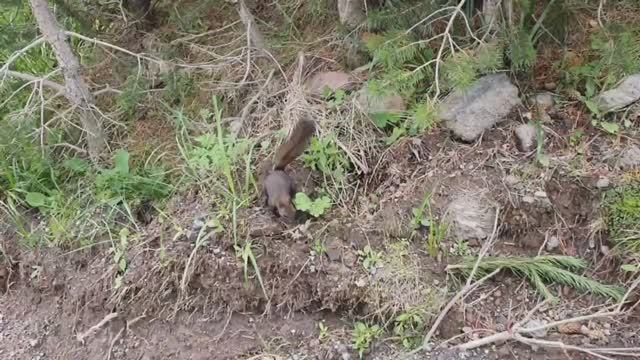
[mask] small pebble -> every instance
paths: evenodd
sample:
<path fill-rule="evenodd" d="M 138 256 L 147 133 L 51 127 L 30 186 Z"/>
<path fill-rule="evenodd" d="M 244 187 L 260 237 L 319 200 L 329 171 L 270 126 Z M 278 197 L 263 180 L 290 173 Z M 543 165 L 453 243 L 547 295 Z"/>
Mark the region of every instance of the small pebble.
<path fill-rule="evenodd" d="M 533 197 L 529 196 L 524 196 L 522 199 L 522 201 L 526 203 L 530 203 L 530 204 L 535 202 L 535 199 Z"/>
<path fill-rule="evenodd" d="M 537 328 L 543 326 L 547 324 L 547 321 L 543 320 L 533 319 L 529 321 L 524 325 L 525 330 L 526 329 Z M 547 329 L 543 329 L 527 333 L 533 337 L 537 338 L 541 338 L 546 336 L 547 334 Z"/>
<path fill-rule="evenodd" d="M 540 93 L 534 96 L 534 102 L 539 109 L 545 111 L 553 107 L 554 103 L 553 95 L 549 93 Z"/>
<path fill-rule="evenodd" d="M 607 178 L 599 178 L 596 184 L 597 189 L 601 189 L 608 188 L 610 184 L 610 180 Z"/>
<path fill-rule="evenodd" d="M 557 236 L 551 236 L 548 240 L 546 246 L 547 251 L 551 251 L 557 248 L 560 244 L 560 242 Z"/>
<path fill-rule="evenodd" d="M 555 82 L 548 82 L 544 84 L 544 86 L 545 90 L 550 91 L 551 91 L 555 90 L 557 86 Z"/>
<path fill-rule="evenodd" d="M 580 329 L 580 333 L 581 333 L 585 335 L 589 335 L 590 331 L 588 327 L 586 325 L 582 325 Z"/>
<path fill-rule="evenodd" d="M 515 129 L 516 141 L 516 145 L 519 151 L 524 152 L 528 152 L 532 150 L 536 144 L 536 128 L 531 124 L 519 124 Z"/>
<path fill-rule="evenodd" d="M 546 192 L 542 191 L 536 191 L 534 194 L 535 197 L 540 198 L 546 198 L 547 196 Z"/>
<path fill-rule="evenodd" d="M 520 182 L 520 180 L 517 176 L 511 175 L 507 175 L 505 178 L 505 182 L 510 185 L 514 185 Z"/>

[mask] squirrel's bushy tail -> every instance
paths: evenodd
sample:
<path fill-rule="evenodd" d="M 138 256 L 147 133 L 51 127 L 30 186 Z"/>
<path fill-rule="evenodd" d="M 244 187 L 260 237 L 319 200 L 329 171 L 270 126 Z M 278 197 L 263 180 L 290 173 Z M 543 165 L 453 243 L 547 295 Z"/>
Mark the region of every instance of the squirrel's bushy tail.
<path fill-rule="evenodd" d="M 296 124 L 287 140 L 279 147 L 275 155 L 273 163 L 275 170 L 284 170 L 285 167 L 292 162 L 303 153 L 307 146 L 309 141 L 314 134 L 316 129 L 315 121 L 308 119 L 300 119 Z"/>

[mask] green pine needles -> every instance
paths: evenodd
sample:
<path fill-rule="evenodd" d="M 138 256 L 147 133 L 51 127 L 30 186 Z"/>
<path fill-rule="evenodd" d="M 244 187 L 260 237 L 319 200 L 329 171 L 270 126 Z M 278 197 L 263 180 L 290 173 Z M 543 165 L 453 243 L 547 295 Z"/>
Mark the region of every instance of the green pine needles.
<path fill-rule="evenodd" d="M 476 276 L 479 278 L 488 274 L 497 269 L 506 269 L 517 275 L 528 279 L 541 294 L 548 299 L 556 299 L 547 287 L 551 284 L 557 284 L 569 286 L 580 291 L 598 295 L 618 301 L 624 296 L 624 289 L 616 286 L 602 284 L 594 280 L 575 273 L 584 270 L 587 266 L 587 262 L 578 258 L 567 256 L 539 256 L 535 257 L 491 257 L 483 258 L 479 264 Z M 465 276 L 469 276 L 477 259 L 473 257 L 466 257 L 461 265 L 454 267 Z"/>

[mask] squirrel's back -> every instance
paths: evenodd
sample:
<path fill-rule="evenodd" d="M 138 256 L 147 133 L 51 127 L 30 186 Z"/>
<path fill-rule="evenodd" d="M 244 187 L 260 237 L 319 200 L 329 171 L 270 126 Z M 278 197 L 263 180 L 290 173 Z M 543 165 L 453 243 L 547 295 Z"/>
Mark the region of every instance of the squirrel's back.
<path fill-rule="evenodd" d="M 288 138 L 278 149 L 275 155 L 273 163 L 275 170 L 282 170 L 299 156 L 303 153 L 309 141 L 314 134 L 316 129 L 316 125 L 314 121 L 309 119 L 301 119 L 295 125 Z"/>

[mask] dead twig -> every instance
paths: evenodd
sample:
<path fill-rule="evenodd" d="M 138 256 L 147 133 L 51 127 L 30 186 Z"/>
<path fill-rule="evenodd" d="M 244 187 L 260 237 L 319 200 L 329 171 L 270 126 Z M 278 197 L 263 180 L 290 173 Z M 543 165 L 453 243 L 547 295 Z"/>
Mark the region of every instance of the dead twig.
<path fill-rule="evenodd" d="M 87 330 L 86 332 L 79 334 L 76 335 L 76 339 L 81 343 L 84 344 L 86 338 L 93 335 L 111 321 L 119 316 L 119 314 L 115 312 L 107 315 L 98 323 Z"/>
<path fill-rule="evenodd" d="M 496 208 L 496 211 L 493 230 L 490 238 L 485 243 L 479 254 L 477 259 L 464 287 L 453 297 L 441 312 L 434 322 L 432 326 L 423 341 L 423 348 L 427 346 L 432 337 L 435 333 L 439 325 L 453 305 L 466 294 L 472 291 L 484 282 L 499 272 L 502 269 L 498 269 L 472 284 L 471 283 L 477 271 L 480 262 L 492 245 L 495 239 L 497 233 L 499 214 L 499 208 Z"/>

